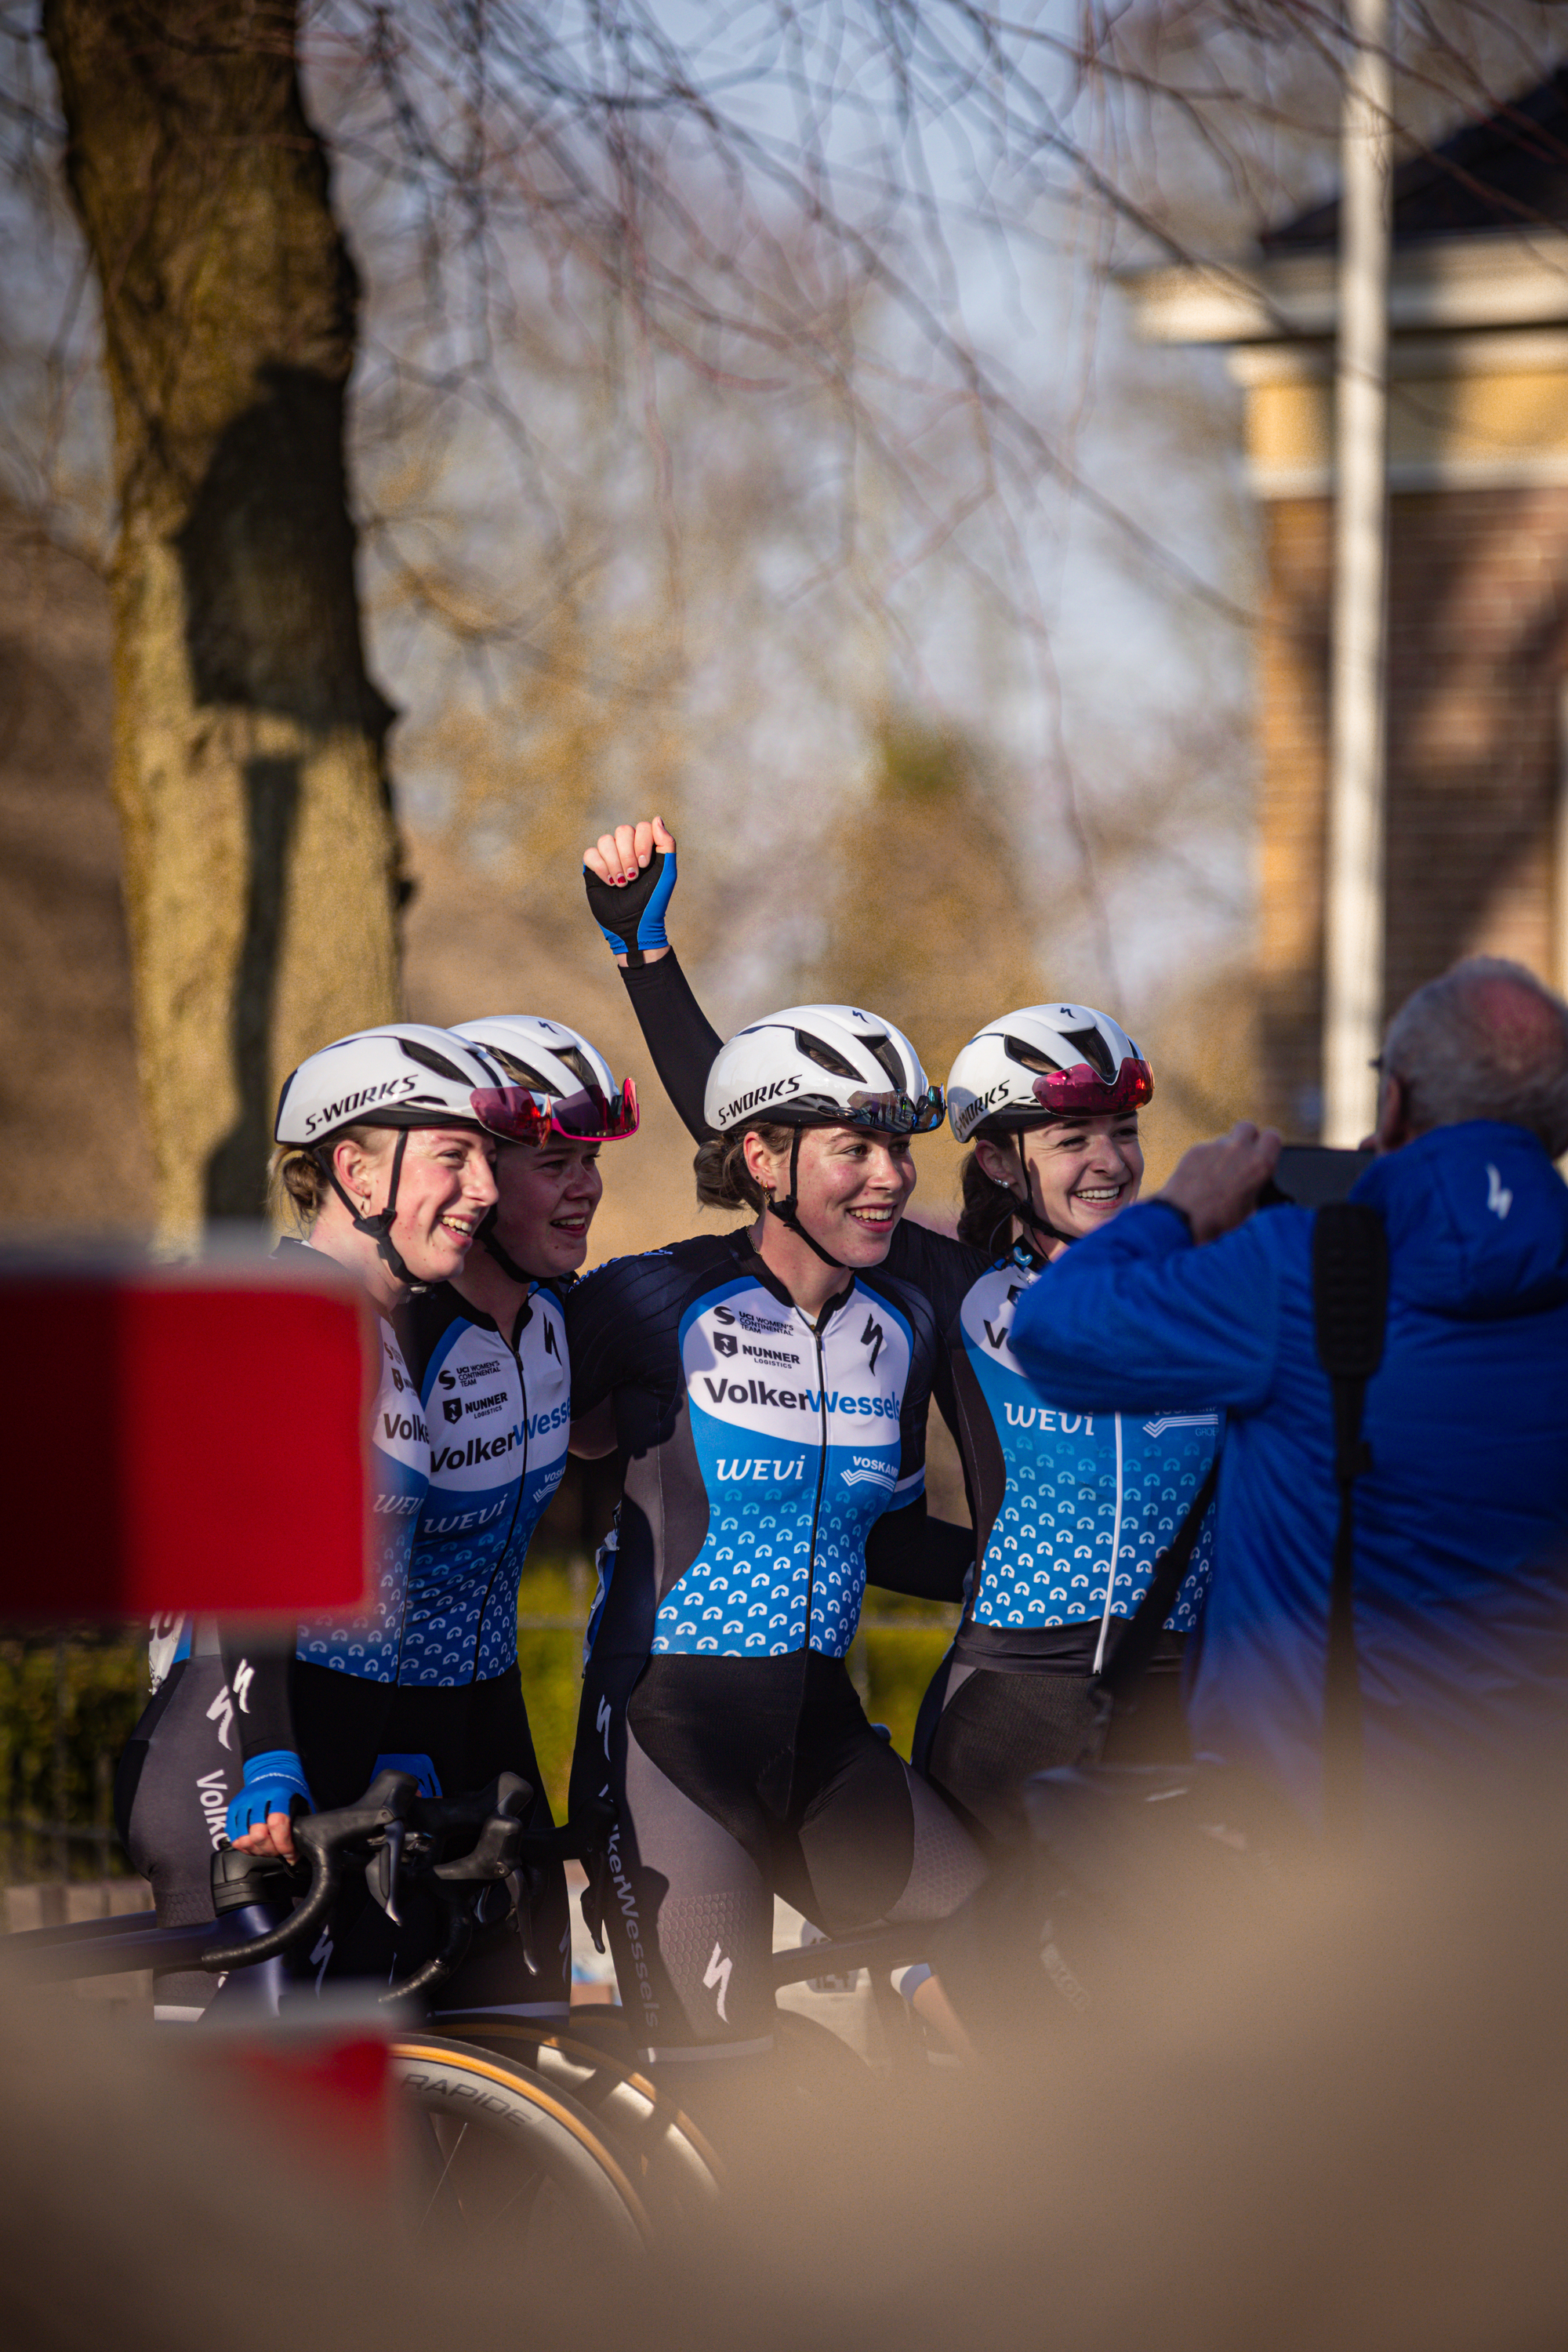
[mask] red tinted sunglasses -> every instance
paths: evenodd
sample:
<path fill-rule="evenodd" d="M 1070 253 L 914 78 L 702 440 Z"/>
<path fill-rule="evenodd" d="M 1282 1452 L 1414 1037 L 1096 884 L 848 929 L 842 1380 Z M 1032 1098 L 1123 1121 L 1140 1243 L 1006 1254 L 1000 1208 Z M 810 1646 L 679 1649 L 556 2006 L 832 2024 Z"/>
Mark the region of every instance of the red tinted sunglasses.
<path fill-rule="evenodd" d="M 1150 1100 L 1153 1090 L 1152 1074 L 1146 1060 L 1131 1056 L 1124 1058 L 1114 1079 L 1107 1081 L 1086 1062 L 1034 1078 L 1033 1093 L 1044 1110 L 1052 1115 L 1072 1117 L 1103 1115 L 1135 1108 Z"/>
<path fill-rule="evenodd" d="M 637 1132 L 640 1115 L 635 1083 L 629 1078 L 608 1098 L 597 1089 L 585 1089 L 559 1100 L 519 1087 L 474 1090 L 469 1098 L 474 1114 L 483 1128 L 502 1139 L 539 1146 L 552 1131 L 578 1141 L 622 1139 Z"/>

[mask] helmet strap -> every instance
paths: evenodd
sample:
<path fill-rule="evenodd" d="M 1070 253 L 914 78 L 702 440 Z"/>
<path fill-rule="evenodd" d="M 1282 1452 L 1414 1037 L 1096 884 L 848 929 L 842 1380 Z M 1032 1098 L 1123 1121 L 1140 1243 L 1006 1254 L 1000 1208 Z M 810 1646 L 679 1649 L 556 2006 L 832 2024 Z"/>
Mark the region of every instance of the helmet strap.
<path fill-rule="evenodd" d="M 319 1146 L 311 1155 L 349 1213 L 355 1231 L 375 1239 L 378 1254 L 395 1281 L 414 1291 L 428 1287 L 416 1279 L 391 1239 L 403 1160 L 410 1129 L 399 1129 L 394 1154 L 386 1206 L 371 1215 L 360 1211 L 339 1180 L 331 1152 Z"/>
<path fill-rule="evenodd" d="M 797 1124 L 793 1127 L 789 1170 L 789 1191 L 784 1202 L 776 1202 L 769 1192 L 767 1208 L 789 1230 L 802 1239 L 822 1262 L 837 1271 L 849 1271 L 843 1263 L 831 1255 L 805 1229 L 798 1216 L 798 1160 L 803 1128 Z"/>
<path fill-rule="evenodd" d="M 1043 1235 L 1049 1241 L 1069 1244 L 1074 1237 L 1057 1229 L 1046 1219 L 1036 1215 L 1033 1203 L 1033 1183 L 1025 1150 L 1025 1129 L 1017 1129 L 1015 1136 L 1024 1188 L 1023 1200 L 1017 1202 L 1014 1213 L 1018 1220 L 1034 1236 L 1037 1243 Z"/>

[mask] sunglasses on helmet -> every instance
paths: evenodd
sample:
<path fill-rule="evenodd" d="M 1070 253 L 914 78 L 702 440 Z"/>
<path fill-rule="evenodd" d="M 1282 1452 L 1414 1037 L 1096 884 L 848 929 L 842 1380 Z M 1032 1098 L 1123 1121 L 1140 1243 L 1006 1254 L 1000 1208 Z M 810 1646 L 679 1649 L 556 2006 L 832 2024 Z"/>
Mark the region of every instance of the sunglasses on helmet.
<path fill-rule="evenodd" d="M 1035 1077 L 1032 1092 L 1045 1112 L 1060 1117 L 1103 1115 L 1135 1108 L 1152 1099 L 1154 1081 L 1148 1063 L 1140 1057 L 1125 1056 L 1114 1079 L 1103 1079 L 1087 1062 Z"/>
<path fill-rule="evenodd" d="M 851 1095 L 847 1109 L 836 1114 L 842 1123 L 859 1129 L 880 1129 L 901 1135 L 927 1132 L 941 1125 L 944 1113 L 944 1097 L 941 1086 L 931 1086 L 917 1098 L 901 1092 L 873 1093 L 858 1090 Z"/>
<path fill-rule="evenodd" d="M 635 1083 L 629 1078 L 609 1097 L 597 1088 L 586 1088 L 560 1099 L 516 1087 L 475 1090 L 469 1097 L 474 1115 L 486 1130 L 504 1140 L 541 1145 L 552 1131 L 576 1141 L 623 1139 L 637 1131 L 640 1115 Z"/>

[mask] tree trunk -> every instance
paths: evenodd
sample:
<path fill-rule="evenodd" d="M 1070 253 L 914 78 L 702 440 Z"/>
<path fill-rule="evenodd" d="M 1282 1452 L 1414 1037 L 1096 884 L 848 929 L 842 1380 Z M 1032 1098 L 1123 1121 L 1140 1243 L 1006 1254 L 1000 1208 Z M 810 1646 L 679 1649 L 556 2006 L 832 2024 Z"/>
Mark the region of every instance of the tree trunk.
<path fill-rule="evenodd" d="M 158 1171 L 160 1234 L 167 1246 L 187 1245 L 205 1217 L 258 1215 L 274 1103 L 282 1076 L 315 1046 L 396 1013 L 398 851 L 383 755 L 391 710 L 366 677 L 342 448 L 345 390 L 353 355 L 357 278 L 331 210 L 326 157 L 302 110 L 296 69 L 294 0 L 46 0 L 43 22 L 68 123 L 68 174 L 101 286 L 121 524 L 115 562 L 115 791 L 122 824 L 142 1091 Z"/>

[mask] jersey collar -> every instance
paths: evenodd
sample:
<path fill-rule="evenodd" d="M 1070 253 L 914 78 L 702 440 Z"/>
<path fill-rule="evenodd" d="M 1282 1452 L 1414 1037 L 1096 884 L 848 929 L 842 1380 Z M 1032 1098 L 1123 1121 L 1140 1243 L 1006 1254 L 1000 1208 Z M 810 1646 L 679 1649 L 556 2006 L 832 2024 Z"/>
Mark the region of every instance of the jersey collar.
<path fill-rule="evenodd" d="M 755 1250 L 749 1227 L 728 1236 L 738 1260 L 748 1263 L 747 1271 L 790 1313 L 801 1313 L 810 1327 L 820 1336 L 838 1313 L 849 1304 L 858 1278 L 853 1269 L 848 1271 L 845 1288 L 828 1298 L 816 1323 L 811 1326 L 789 1291 Z"/>

